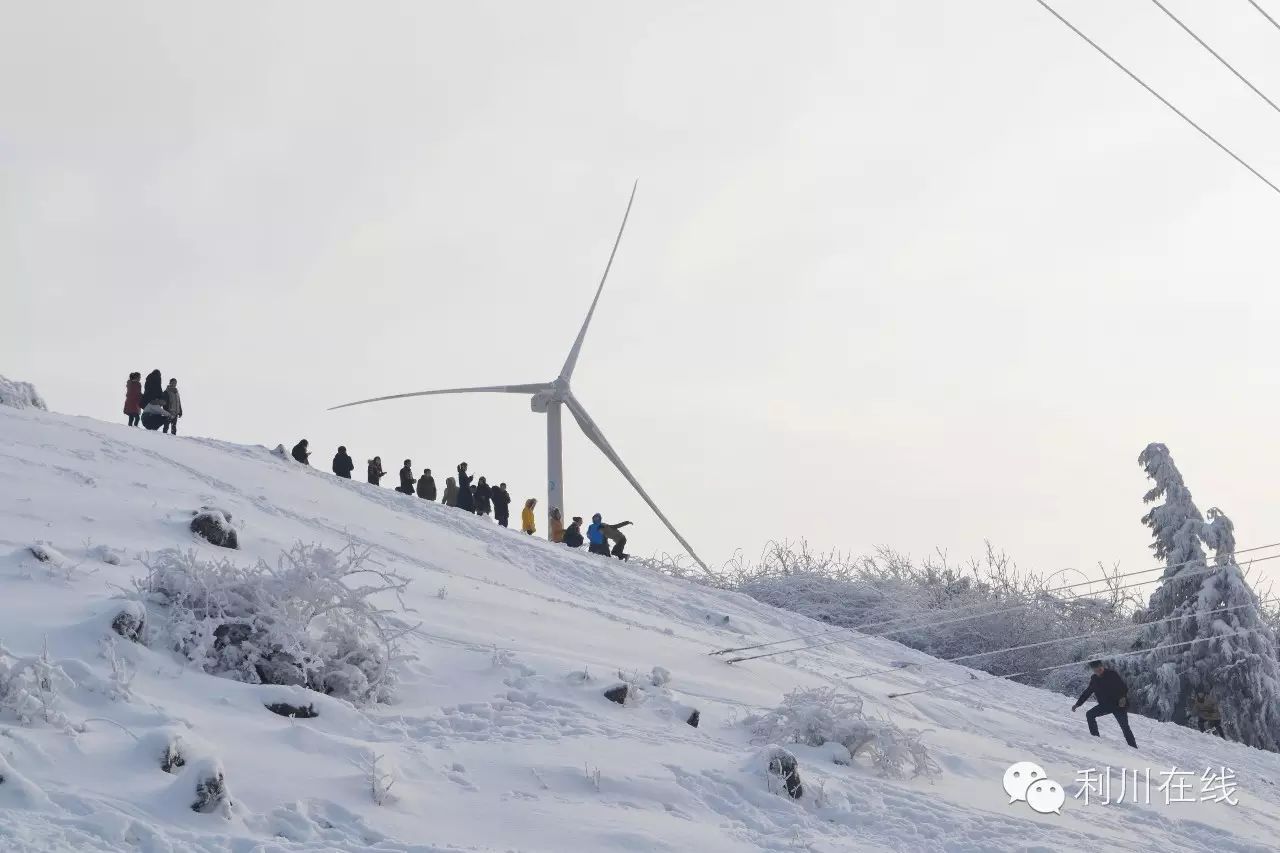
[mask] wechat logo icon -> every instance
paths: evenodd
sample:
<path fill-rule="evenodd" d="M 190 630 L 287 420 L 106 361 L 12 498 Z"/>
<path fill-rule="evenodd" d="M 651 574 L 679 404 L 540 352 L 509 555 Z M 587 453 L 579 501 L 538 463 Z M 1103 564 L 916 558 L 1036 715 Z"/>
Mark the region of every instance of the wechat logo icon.
<path fill-rule="evenodd" d="M 1045 769 L 1033 762 L 1026 761 L 1013 764 L 1004 772 L 1003 783 L 1004 791 L 1009 797 L 1009 804 L 1024 800 L 1036 813 L 1047 814 L 1052 813 L 1061 814 L 1061 809 L 1065 801 L 1065 793 L 1061 785 L 1048 778 Z"/>

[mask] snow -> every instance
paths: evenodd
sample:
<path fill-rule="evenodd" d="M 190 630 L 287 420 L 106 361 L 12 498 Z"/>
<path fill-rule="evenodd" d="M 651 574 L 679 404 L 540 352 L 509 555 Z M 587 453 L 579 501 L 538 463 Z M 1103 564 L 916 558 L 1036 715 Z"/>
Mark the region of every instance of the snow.
<path fill-rule="evenodd" d="M 1108 717 L 1096 741 L 1064 696 L 996 680 L 895 700 L 888 693 L 967 679 L 964 667 L 944 665 L 846 682 L 843 675 L 929 657 L 879 637 L 733 666 L 706 652 L 825 630 L 827 626 L 747 598 L 536 540 L 446 507 L 316 471 L 261 448 L 156 433 L 30 409 L 0 408 L 0 622 L 9 669 L 58 674 L 42 692 L 39 678 L 23 680 L 30 722 L 0 711 L 0 851 L 467 851 L 1046 850 L 1274 850 L 1280 831 L 1280 756 L 1143 718 L 1131 718 L 1141 749 L 1128 750 Z M 359 705 L 294 686 L 253 684 L 207 674 L 160 644 L 145 648 L 110 632 L 121 611 L 135 612 L 134 581 L 147 575 L 141 560 L 169 548 L 243 566 L 274 565 L 297 544 L 368 549 L 381 566 L 410 578 L 403 611 L 390 593 L 380 603 L 407 635 L 394 703 Z M 822 718 L 833 726 L 875 721 L 919 736 L 941 773 L 884 777 L 868 756 L 834 743 L 765 742 L 750 722 L 783 708 L 786 694 L 822 696 L 829 707 L 860 706 L 862 721 Z M 1103 805 L 1073 798 L 1082 770 L 1105 767 L 1152 768 L 1152 803 Z M 1160 771 L 1233 768 L 1239 802 L 1164 803 L 1154 790 Z M 1002 790 L 1006 767 L 1033 760 L 1070 795 L 1061 815 L 1038 813 Z M 234 519 L 241 550 L 218 549 L 190 533 L 191 511 L 214 506 Z M 805 794 L 794 802 L 768 776 L 766 759 L 775 745 L 797 756 Z M 226 781 L 225 808 L 193 812 L 197 784 L 220 773 Z M 285 718 L 264 707 L 278 702 L 315 707 L 315 718 Z M 633 687 L 624 706 L 606 700 L 602 691 L 620 682 Z M 55 572 L 32 554 L 37 542 L 64 561 Z M 160 769 L 172 746 L 184 765 Z"/>

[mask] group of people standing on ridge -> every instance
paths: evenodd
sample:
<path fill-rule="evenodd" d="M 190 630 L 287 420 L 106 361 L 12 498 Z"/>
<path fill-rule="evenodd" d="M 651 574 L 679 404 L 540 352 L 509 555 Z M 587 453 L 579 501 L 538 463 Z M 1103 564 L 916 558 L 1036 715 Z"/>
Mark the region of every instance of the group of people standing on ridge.
<path fill-rule="evenodd" d="M 128 419 L 128 426 L 142 426 L 149 430 L 161 429 L 166 433 L 177 435 L 177 421 L 183 414 L 182 402 L 176 379 L 170 378 L 168 385 L 164 387 L 161 372 L 157 369 L 148 374 L 144 385 L 139 372 L 130 372 L 126 385 L 126 395 L 123 412 Z"/>
<path fill-rule="evenodd" d="M 415 477 L 411 459 L 405 459 L 399 474 L 400 484 L 395 490 L 403 494 L 435 502 L 438 495 L 442 504 L 484 517 L 492 515 L 500 526 L 509 527 L 511 496 L 505 482 L 494 485 L 489 484 L 485 476 L 475 477 L 469 473 L 467 462 L 457 465 L 456 477 L 446 477 L 443 493 L 439 493 L 431 468 L 424 469 L 421 475 Z M 625 551 L 627 538 L 620 530 L 632 522 L 605 523 L 600 514 L 595 514 L 584 535 L 582 517 L 573 517 L 569 526 L 564 526 L 559 508 L 553 508 L 550 514 L 551 520 L 550 541 L 562 543 L 575 549 L 587 543 L 590 553 L 626 560 L 628 556 Z M 351 480 L 355 465 L 345 446 L 339 446 L 332 462 L 331 469 L 336 476 Z M 530 498 L 525 501 L 521 514 L 521 531 L 528 535 L 536 533 L 535 509 L 538 499 Z M 378 455 L 367 462 L 367 482 L 378 487 L 387 474 Z M 303 439 L 292 448 L 292 459 L 310 466 L 309 440 Z"/>

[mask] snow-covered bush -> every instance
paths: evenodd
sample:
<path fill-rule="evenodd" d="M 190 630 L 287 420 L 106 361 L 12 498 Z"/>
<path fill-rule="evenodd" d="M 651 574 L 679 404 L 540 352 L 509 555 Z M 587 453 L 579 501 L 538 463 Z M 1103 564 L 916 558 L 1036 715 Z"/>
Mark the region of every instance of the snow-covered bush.
<path fill-rule="evenodd" d="M 780 707 L 743 719 L 759 743 L 796 743 L 817 747 L 827 744 L 840 744 L 854 759 L 865 755 L 883 776 L 900 777 L 909 771 L 912 776 L 937 774 L 940 770 L 921 740 L 922 732 L 902 729 L 890 721 L 865 717 L 861 697 L 829 688 L 796 689 L 785 695 Z"/>
<path fill-rule="evenodd" d="M 380 806 L 386 804 L 391 798 L 391 790 L 396 782 L 394 770 L 390 768 L 383 755 L 371 751 L 361 756 L 359 760 L 350 762 L 360 771 L 375 804 Z"/>
<path fill-rule="evenodd" d="M 107 662 L 111 673 L 109 695 L 113 700 L 126 701 L 131 698 L 131 687 L 136 674 L 136 669 L 128 659 L 119 655 L 114 635 L 109 634 L 100 641 L 101 655 Z"/>
<path fill-rule="evenodd" d="M 1122 589 L 1117 569 L 1104 570 L 1096 594 L 1080 595 L 1081 590 L 1054 592 L 1068 582 L 1059 577 L 1023 572 L 1007 556 L 988 545 L 984 558 L 957 565 L 941 552 L 918 561 L 883 547 L 871 556 L 853 557 L 838 552 L 818 553 L 803 542 L 772 542 L 756 563 L 734 559 L 721 575 L 724 584 L 766 603 L 830 624 L 886 637 L 939 658 L 966 657 L 966 665 L 1007 676 L 1075 661 L 1097 648 L 1081 639 L 1007 652 L 998 650 L 1105 631 L 1121 647 L 1140 630 L 1132 618 L 1138 602 Z M 1052 670 L 1017 677 L 1025 683 L 1078 692 L 1080 673 Z"/>
<path fill-rule="evenodd" d="M 0 645 L 0 708 L 12 712 L 23 725 L 30 725 L 40 720 L 63 729 L 71 729 L 71 723 L 60 709 L 59 695 L 75 685 L 74 680 L 50 657 L 47 642 L 39 656 L 18 657 Z"/>
<path fill-rule="evenodd" d="M 161 639 L 205 671 L 247 682 L 300 685 L 358 703 L 392 700 L 401 638 L 414 629 L 395 625 L 391 613 L 374 602 L 379 596 L 394 596 L 404 610 L 400 597 L 409 579 L 371 563 L 368 552 L 349 546 L 339 551 L 298 543 L 282 556 L 274 568 L 263 561 L 246 568 L 227 559 L 204 561 L 195 552 L 163 551 L 145 560 L 147 575 L 135 582 L 139 594 L 158 611 L 150 620 Z"/>
<path fill-rule="evenodd" d="M 0 405 L 21 409 L 32 408 L 47 411 L 47 405 L 43 399 L 32 384 L 14 380 L 10 380 L 0 374 Z"/>

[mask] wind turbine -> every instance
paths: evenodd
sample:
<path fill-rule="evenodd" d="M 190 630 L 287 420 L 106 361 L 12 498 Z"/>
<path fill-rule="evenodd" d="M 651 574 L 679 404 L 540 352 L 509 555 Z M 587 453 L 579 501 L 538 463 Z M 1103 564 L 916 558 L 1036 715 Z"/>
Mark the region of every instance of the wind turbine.
<path fill-rule="evenodd" d="M 710 575 L 710 570 L 653 500 L 626 466 L 570 388 L 570 382 L 585 338 L 623 235 L 638 185 L 638 180 L 632 190 L 618 233 L 603 274 L 585 319 L 558 376 L 549 382 L 539 383 L 430 390 L 372 398 L 332 407 L 330 411 L 364 404 L 411 397 L 471 393 L 505 393 L 531 395 L 531 411 L 547 414 L 547 429 L 548 529 L 552 509 L 560 509 L 564 518 L 563 462 L 561 417 L 563 406 L 568 409 L 584 433 L 614 465 L 698 565 Z"/>

